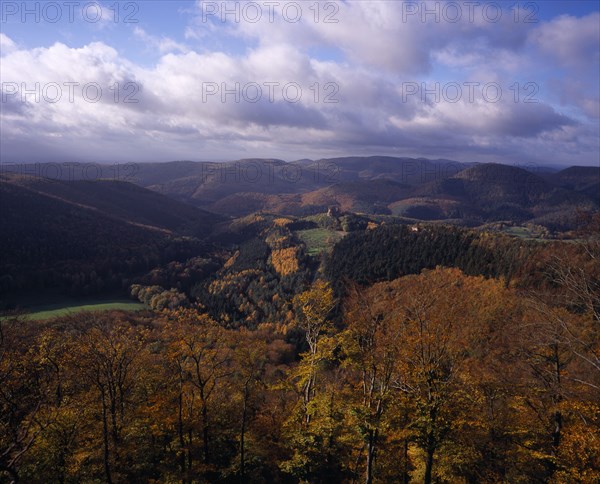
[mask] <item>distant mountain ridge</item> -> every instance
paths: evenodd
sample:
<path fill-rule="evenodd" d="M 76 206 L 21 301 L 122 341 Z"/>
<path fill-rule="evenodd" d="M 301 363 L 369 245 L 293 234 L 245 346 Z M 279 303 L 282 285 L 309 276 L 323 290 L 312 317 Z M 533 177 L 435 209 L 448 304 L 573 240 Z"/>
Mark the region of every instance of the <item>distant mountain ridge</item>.
<path fill-rule="evenodd" d="M 466 220 L 471 224 L 505 220 L 521 223 L 527 221 L 560 227 L 568 224 L 569 215 L 578 209 L 595 210 L 600 207 L 600 168 L 575 166 L 559 171 L 490 163 L 463 163 L 448 159 L 402 158 L 386 156 L 355 156 L 313 160 L 304 159 L 291 163 L 278 159 L 263 159 L 251 158 L 223 163 L 181 161 L 165 163 L 144 163 L 137 165 L 131 181 L 140 186 L 206 210 L 228 216 L 242 216 L 261 211 L 292 215 L 303 215 L 323 212 L 332 205 L 346 211 L 398 215 L 419 220 Z"/>

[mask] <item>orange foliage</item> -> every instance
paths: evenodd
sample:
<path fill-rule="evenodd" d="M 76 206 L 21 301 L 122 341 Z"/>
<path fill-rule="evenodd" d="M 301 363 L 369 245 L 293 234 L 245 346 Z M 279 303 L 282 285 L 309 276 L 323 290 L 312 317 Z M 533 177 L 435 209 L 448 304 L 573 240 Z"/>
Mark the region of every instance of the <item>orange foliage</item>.
<path fill-rule="evenodd" d="M 298 256 L 297 258 L 298 248 L 296 247 L 289 247 L 291 248 L 272 250 L 271 263 L 279 274 L 283 276 L 292 274 L 298 271 L 299 267 Z"/>

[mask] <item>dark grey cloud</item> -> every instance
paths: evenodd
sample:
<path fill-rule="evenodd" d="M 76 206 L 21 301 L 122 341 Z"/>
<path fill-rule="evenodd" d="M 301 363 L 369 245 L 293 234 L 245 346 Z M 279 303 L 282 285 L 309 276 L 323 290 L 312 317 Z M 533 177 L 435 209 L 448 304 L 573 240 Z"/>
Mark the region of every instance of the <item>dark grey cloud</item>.
<path fill-rule="evenodd" d="M 558 113 L 550 106 L 540 103 L 531 103 L 527 104 L 515 103 L 510 110 L 506 110 L 504 114 L 494 119 L 490 126 L 492 132 L 501 135 L 522 138 L 526 138 L 535 137 L 542 133 L 558 129 L 569 126 L 574 126 L 578 124 L 576 121 L 565 115 Z"/>

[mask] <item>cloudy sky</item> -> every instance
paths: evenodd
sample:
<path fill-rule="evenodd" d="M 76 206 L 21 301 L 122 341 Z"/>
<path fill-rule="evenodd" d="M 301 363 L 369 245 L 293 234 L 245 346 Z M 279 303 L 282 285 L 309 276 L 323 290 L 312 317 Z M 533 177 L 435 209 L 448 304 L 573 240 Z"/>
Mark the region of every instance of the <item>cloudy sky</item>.
<path fill-rule="evenodd" d="M 249 2 L 169 1 L 110 2 L 1 2 L 1 161 L 10 163 L 53 161 L 114 162 L 187 160 L 227 160 L 248 157 L 275 157 L 287 160 L 352 155 L 418 156 L 484 162 L 599 165 L 600 9 L 598 1 L 477 2 L 325 1 L 290 2 L 283 0 Z"/>

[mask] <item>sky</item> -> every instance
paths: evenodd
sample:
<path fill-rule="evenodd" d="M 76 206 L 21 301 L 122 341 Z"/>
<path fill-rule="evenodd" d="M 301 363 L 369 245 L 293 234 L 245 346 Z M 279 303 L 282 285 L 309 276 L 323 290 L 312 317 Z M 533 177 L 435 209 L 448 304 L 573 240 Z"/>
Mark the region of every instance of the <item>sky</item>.
<path fill-rule="evenodd" d="M 6 163 L 65 162 L 136 162 L 181 160 L 218 161 L 257 157 L 291 160 L 356 155 L 386 155 L 452 159 L 466 162 L 535 163 L 545 165 L 600 165 L 600 2 L 596 1 L 300 1 L 113 1 L 104 2 L 54 1 L 32 2 L 3 0 L 0 4 L 0 161 Z"/>

